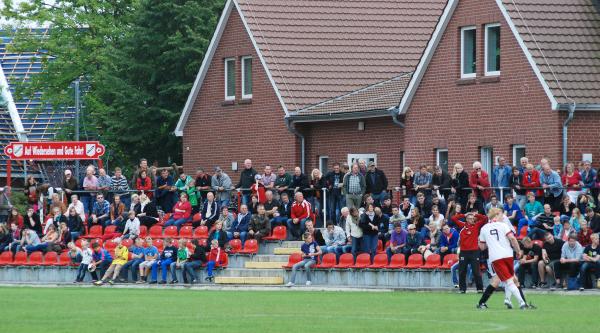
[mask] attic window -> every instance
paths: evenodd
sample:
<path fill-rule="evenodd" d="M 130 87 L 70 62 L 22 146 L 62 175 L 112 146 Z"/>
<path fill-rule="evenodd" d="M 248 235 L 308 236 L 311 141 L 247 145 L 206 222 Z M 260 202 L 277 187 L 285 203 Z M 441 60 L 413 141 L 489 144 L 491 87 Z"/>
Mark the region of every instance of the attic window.
<path fill-rule="evenodd" d="M 247 56 L 241 58 L 242 74 L 242 99 L 252 99 L 252 57 Z"/>
<path fill-rule="evenodd" d="M 485 76 L 496 75 L 500 75 L 500 25 L 496 23 L 497 24 L 487 24 L 485 27 Z"/>
<path fill-rule="evenodd" d="M 469 26 L 461 28 L 461 78 L 472 78 L 476 76 L 476 26 Z"/>
<path fill-rule="evenodd" d="M 235 100 L 235 83 L 236 79 L 235 66 L 235 58 L 228 58 L 224 60 L 225 76 L 225 100 L 230 101 Z"/>

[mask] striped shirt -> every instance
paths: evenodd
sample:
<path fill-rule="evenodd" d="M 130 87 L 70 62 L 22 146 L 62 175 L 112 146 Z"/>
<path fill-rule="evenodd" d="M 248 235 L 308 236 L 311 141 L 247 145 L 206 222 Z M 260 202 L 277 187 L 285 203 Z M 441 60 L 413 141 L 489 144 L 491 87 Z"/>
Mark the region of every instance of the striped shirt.
<path fill-rule="evenodd" d="M 123 191 L 123 192 L 128 190 L 129 188 L 128 182 L 127 182 L 126 178 L 122 176 L 118 178 L 115 177 L 117 176 L 112 176 L 114 177 L 111 177 L 110 189 L 113 191 L 119 192 Z"/>

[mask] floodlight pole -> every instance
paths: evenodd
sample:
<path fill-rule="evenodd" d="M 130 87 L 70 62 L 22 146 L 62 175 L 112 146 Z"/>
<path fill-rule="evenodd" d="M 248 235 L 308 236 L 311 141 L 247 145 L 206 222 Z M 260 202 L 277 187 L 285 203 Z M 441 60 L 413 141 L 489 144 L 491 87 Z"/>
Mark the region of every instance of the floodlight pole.
<path fill-rule="evenodd" d="M 78 141 L 80 140 L 79 124 L 80 108 L 80 80 L 81 79 L 77 78 L 74 83 L 75 97 L 75 140 Z M 74 171 L 76 181 L 79 181 L 80 169 L 80 165 L 79 160 L 76 160 L 75 163 L 75 173 Z"/>

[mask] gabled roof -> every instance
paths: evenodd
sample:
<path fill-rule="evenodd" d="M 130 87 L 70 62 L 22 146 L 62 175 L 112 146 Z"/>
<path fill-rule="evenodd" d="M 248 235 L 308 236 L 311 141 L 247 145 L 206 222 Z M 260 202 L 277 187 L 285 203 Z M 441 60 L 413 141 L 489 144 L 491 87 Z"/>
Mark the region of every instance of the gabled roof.
<path fill-rule="evenodd" d="M 548 97 L 554 111 L 566 105 L 575 103 L 580 109 L 591 109 L 600 108 L 600 14 L 597 0 L 495 0 L 511 30 Z M 406 113 L 421 80 L 450 19 L 460 0 L 449 0 L 448 5 L 409 84 L 397 110 L 399 114 Z"/>

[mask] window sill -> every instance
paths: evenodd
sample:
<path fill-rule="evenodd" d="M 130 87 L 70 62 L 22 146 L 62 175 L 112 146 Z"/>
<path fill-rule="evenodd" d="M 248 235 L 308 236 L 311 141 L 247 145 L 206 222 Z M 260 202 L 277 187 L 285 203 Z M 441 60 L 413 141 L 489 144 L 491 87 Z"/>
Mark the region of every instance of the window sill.
<path fill-rule="evenodd" d="M 240 99 L 239 104 L 252 104 L 252 98 L 246 98 L 241 100 Z"/>
<path fill-rule="evenodd" d="M 500 76 L 498 75 L 494 75 L 492 76 L 487 76 L 480 78 L 479 82 L 482 83 L 487 83 L 500 82 Z"/>
<path fill-rule="evenodd" d="M 475 84 L 477 79 L 474 77 L 472 78 L 462 78 L 456 81 L 457 85 L 468 85 Z"/>
<path fill-rule="evenodd" d="M 222 106 L 230 106 L 235 104 L 235 100 L 226 100 L 222 102 Z"/>

